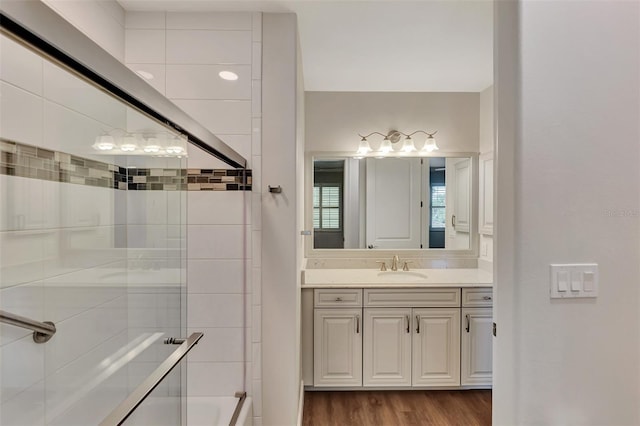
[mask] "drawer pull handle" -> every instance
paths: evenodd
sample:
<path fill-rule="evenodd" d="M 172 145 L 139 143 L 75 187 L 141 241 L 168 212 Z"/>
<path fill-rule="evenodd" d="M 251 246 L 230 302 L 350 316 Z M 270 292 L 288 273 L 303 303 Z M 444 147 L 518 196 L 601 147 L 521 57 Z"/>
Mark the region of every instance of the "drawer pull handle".
<path fill-rule="evenodd" d="M 406 332 L 409 333 L 410 333 L 410 319 L 409 315 L 406 315 Z"/>
<path fill-rule="evenodd" d="M 360 332 L 360 316 L 358 315 L 356 315 L 356 334 L 359 334 Z"/>
<path fill-rule="evenodd" d="M 418 315 L 416 315 L 416 333 L 420 334 L 420 316 Z"/>
<path fill-rule="evenodd" d="M 492 300 L 492 297 L 490 296 L 483 296 L 483 300 Z"/>
<path fill-rule="evenodd" d="M 341 302 L 342 300 L 342 298 L 340 297 L 336 297 L 335 300 L 337 302 Z"/>
<path fill-rule="evenodd" d="M 466 316 L 466 332 L 468 333 L 470 330 L 470 318 L 468 314 L 464 316 Z"/>

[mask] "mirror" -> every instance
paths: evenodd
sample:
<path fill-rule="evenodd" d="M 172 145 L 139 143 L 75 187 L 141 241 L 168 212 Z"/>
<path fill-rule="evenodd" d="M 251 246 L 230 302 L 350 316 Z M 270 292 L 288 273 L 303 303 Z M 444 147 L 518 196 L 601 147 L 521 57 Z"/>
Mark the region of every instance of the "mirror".
<path fill-rule="evenodd" d="M 471 248 L 472 216 L 472 194 L 474 170 L 472 157 L 416 157 L 354 158 L 327 155 L 313 158 L 312 182 L 313 190 L 311 213 L 313 224 L 313 249 L 432 249 L 467 250 Z"/>

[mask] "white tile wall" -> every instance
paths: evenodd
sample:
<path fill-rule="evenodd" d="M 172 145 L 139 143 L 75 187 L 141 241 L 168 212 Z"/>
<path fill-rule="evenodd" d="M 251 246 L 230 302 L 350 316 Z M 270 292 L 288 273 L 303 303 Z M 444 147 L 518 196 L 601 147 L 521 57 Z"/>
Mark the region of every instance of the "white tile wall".
<path fill-rule="evenodd" d="M 166 72 L 167 77 L 166 96 L 173 99 L 210 99 L 245 100 L 252 99 L 251 82 L 251 65 L 167 65 Z M 238 79 L 233 81 L 221 79 L 218 74 L 222 71 L 231 71 L 238 75 Z"/>
<path fill-rule="evenodd" d="M 27 144 L 36 145 L 41 145 L 43 138 L 43 102 L 42 98 L 30 92 L 7 83 L 0 82 L 0 137 L 10 140 L 16 140 Z"/>
<path fill-rule="evenodd" d="M 165 63 L 165 32 L 162 30 L 149 30 L 127 29 L 125 32 L 125 63 Z"/>
<path fill-rule="evenodd" d="M 232 327 L 204 328 L 197 328 L 189 329 L 188 334 L 199 331 L 203 332 L 206 337 L 201 340 L 197 346 L 189 354 L 189 361 L 194 362 L 239 362 L 243 360 L 243 344 L 244 330 L 240 327 L 230 328 Z"/>
<path fill-rule="evenodd" d="M 240 259 L 236 260 L 204 259 L 196 259 L 190 258 L 188 264 L 188 292 L 199 294 L 214 293 L 219 294 L 232 293 L 241 294 L 243 291 L 243 277 L 245 265 L 245 261 Z"/>
<path fill-rule="evenodd" d="M 168 14 L 167 19 L 167 29 L 187 29 L 210 30 L 252 30 L 252 18 L 251 14 L 245 13 L 209 13 L 187 12 L 178 12 Z"/>
<path fill-rule="evenodd" d="M 244 387 L 251 395 L 261 386 L 260 331 L 253 328 L 260 327 L 260 265 L 252 262 L 253 253 L 260 251 L 260 196 L 235 192 L 214 192 L 188 192 L 188 299 L 187 320 L 189 331 L 204 330 L 205 336 L 188 359 L 188 395 L 193 396 L 228 396 Z M 148 70 L 156 76 L 150 83 L 188 113 L 248 160 L 249 166 L 253 171 L 254 189 L 260 181 L 261 89 L 261 29 L 262 15 L 257 13 L 157 13 L 134 12 L 127 14 L 127 67 Z M 163 30 L 166 57 L 161 62 L 159 51 L 154 58 L 136 61 L 150 46 L 137 31 Z M 228 168 L 225 164 L 195 147 L 189 147 L 188 168 Z M 223 69 L 233 70 L 241 77 L 235 82 L 222 81 L 216 74 Z M 160 44 L 161 34 L 155 34 L 155 38 Z"/>
<path fill-rule="evenodd" d="M 237 294 L 189 294 L 187 301 L 188 305 L 188 324 L 190 328 L 218 326 L 219 327 L 243 327 L 243 295 Z"/>
<path fill-rule="evenodd" d="M 0 37 L 0 80 L 4 81 L 37 95 L 41 96 L 43 88 L 43 73 L 42 69 L 43 65 L 40 57 L 30 51 L 23 48 L 15 42 L 5 37 Z"/>
<path fill-rule="evenodd" d="M 191 396 L 228 396 L 243 388 L 243 370 L 244 366 L 242 362 L 190 362 L 188 368 L 188 394 Z"/>
<path fill-rule="evenodd" d="M 44 379 L 29 388 L 24 390 L 12 398 L 2 402 L 2 408 L 0 411 L 0 424 L 4 425 L 27 426 L 45 426 L 45 390 Z"/>
<path fill-rule="evenodd" d="M 251 102 L 240 100 L 196 100 L 178 99 L 173 102 L 214 134 L 251 134 Z"/>
<path fill-rule="evenodd" d="M 137 73 L 142 72 L 148 73 L 152 75 L 152 79 L 147 79 L 140 76 L 141 80 L 150 85 L 163 95 L 166 95 L 166 90 L 165 86 L 166 82 L 166 70 L 164 64 L 155 64 L 133 63 L 127 63 L 127 66 L 132 70 Z"/>
<path fill-rule="evenodd" d="M 119 128 L 126 122 L 126 106 L 111 96 L 107 96 L 101 91 L 59 67 L 48 62 L 44 62 L 44 98 L 52 102 L 63 106 L 79 114 L 87 116 L 112 128 Z M 76 152 L 67 150 L 66 152 Z"/>
<path fill-rule="evenodd" d="M 165 30 L 166 14 L 163 12 L 142 12 L 128 11 L 125 16 L 125 29 L 154 29 Z"/>
<path fill-rule="evenodd" d="M 244 238 L 245 228 L 241 225 L 189 225 L 187 231 L 189 259 L 240 259 L 244 258 Z"/>
<path fill-rule="evenodd" d="M 167 63 L 176 64 L 251 64 L 251 31 L 222 31 L 200 30 L 167 30 L 166 35 L 166 55 Z"/>
<path fill-rule="evenodd" d="M 45 348 L 41 345 L 35 345 L 30 334 L 16 341 L 0 347 L 0 358 L 2 362 L 0 365 L 2 390 L 0 402 L 4 402 L 10 399 L 44 379 L 45 370 L 44 355 Z"/>

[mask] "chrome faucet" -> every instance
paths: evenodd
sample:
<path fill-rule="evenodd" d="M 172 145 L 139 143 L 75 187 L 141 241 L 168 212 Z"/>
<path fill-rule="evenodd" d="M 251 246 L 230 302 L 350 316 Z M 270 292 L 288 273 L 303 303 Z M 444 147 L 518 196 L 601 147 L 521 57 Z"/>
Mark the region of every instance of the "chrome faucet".
<path fill-rule="evenodd" d="M 397 271 L 398 269 L 399 256 L 398 255 L 394 255 L 392 259 L 391 268 L 392 271 Z"/>

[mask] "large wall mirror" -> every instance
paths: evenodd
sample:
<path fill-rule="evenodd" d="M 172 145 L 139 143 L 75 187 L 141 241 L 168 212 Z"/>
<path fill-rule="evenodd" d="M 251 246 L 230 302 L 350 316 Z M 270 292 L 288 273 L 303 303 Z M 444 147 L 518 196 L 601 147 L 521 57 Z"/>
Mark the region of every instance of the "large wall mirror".
<path fill-rule="evenodd" d="M 313 250 L 335 249 L 388 250 L 406 249 L 423 250 L 471 250 L 474 243 L 474 194 L 477 190 L 476 175 L 477 156 L 468 153 L 458 156 L 434 157 L 417 157 L 355 158 L 346 156 L 320 155 L 313 156 L 311 173 L 312 199 L 307 205 L 307 217 L 311 219 L 313 227 Z"/>

